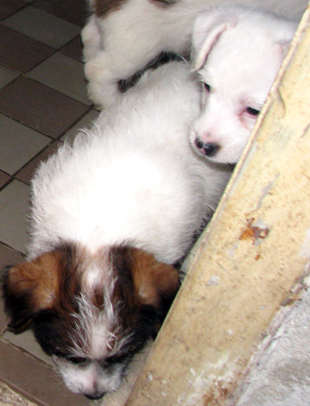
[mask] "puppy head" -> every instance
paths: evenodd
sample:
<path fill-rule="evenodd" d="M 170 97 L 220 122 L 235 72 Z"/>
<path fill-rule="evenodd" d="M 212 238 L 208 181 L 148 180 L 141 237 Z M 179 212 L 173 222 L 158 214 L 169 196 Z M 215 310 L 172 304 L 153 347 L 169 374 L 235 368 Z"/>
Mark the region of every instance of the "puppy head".
<path fill-rule="evenodd" d="M 10 318 L 9 329 L 16 334 L 30 327 L 43 350 L 53 358 L 66 385 L 73 392 L 83 394 L 91 399 L 98 399 L 108 392 L 115 391 L 120 384 L 129 362 L 136 353 L 141 350 L 150 338 L 155 336 L 179 287 L 179 273 L 174 267 L 160 263 L 150 254 L 138 249 L 127 247 L 118 247 L 106 248 L 91 256 L 86 250 L 66 246 L 42 255 L 31 262 L 27 262 L 4 270 L 2 277 L 2 286 L 6 311 Z"/>
<path fill-rule="evenodd" d="M 201 113 L 192 129 L 191 142 L 196 150 L 214 161 L 224 163 L 236 163 L 239 159 L 260 111 L 264 103 L 294 34 L 296 27 L 295 23 L 278 17 L 272 14 L 237 6 L 232 7 L 221 7 L 199 14 L 195 21 L 193 33 L 193 65 L 202 83 L 202 92 Z"/>

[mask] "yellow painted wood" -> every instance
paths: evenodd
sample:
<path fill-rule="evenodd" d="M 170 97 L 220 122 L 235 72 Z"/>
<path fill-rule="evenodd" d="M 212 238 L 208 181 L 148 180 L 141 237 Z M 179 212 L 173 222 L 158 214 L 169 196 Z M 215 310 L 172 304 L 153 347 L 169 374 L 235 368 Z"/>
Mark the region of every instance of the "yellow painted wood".
<path fill-rule="evenodd" d="M 213 220 L 198 242 L 191 261 L 191 268 L 155 345 L 144 372 L 138 381 L 128 402 L 127 406 L 164 406 L 179 405 L 190 406 L 231 404 L 231 400 L 257 347 L 262 341 L 274 316 L 280 308 L 295 299 L 292 287 L 307 271 L 310 255 L 310 50 L 309 8 L 305 14 L 290 52 L 253 134 L 252 138 Z"/>

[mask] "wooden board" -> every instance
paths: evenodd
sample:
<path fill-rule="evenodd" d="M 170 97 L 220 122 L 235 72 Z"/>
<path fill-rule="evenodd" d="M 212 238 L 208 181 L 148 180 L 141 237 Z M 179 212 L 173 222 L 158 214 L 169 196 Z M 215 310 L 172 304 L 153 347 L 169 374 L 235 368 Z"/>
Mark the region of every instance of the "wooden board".
<path fill-rule="evenodd" d="M 246 372 L 249 361 L 262 341 L 274 316 L 282 306 L 287 305 L 296 299 L 295 285 L 301 282 L 308 269 L 310 254 L 310 50 L 309 8 L 305 14 L 288 56 L 285 61 L 241 161 L 213 220 L 198 242 L 191 260 L 191 268 L 155 345 L 144 372 L 138 381 L 128 402 L 127 406 L 165 406 L 178 405 L 189 406 L 233 404 L 234 395 Z"/>

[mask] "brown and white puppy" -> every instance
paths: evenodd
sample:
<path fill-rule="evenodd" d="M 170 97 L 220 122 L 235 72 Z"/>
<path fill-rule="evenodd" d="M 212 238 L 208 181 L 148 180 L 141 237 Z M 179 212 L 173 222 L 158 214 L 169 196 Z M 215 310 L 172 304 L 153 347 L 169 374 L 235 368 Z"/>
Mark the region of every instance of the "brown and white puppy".
<path fill-rule="evenodd" d="M 120 96 L 118 81 L 129 78 L 142 69 L 163 52 L 171 52 L 185 57 L 189 56 L 191 47 L 191 37 L 193 22 L 198 12 L 209 8 L 219 3 L 219 0 L 89 0 L 91 15 L 82 32 L 82 38 L 84 45 L 85 75 L 88 81 L 88 91 L 90 99 L 100 107 L 106 107 Z M 297 3 L 292 0 L 252 0 L 251 5 L 267 10 L 274 10 L 288 16 L 300 17 L 307 4 L 307 0 L 302 0 Z M 249 0 L 230 0 L 229 4 L 237 3 L 247 4 Z"/>
<path fill-rule="evenodd" d="M 53 251 L 41 255 L 32 261 L 4 269 L 2 277 L 6 308 L 11 320 L 8 329 L 17 334 L 27 328 L 31 327 L 37 340 L 45 352 L 53 358 L 68 388 L 74 392 L 83 394 L 90 399 L 99 399 L 106 393 L 115 391 L 120 385 L 126 369 L 133 356 L 145 346 L 150 339 L 154 338 L 166 314 L 179 286 L 179 276 L 177 270 L 172 266 L 158 262 L 153 255 L 129 246 L 119 246 L 104 248 L 94 255 L 75 244 L 57 246 Z"/>
<path fill-rule="evenodd" d="M 90 131 L 78 135 L 72 147 L 65 144 L 39 168 L 32 181 L 30 227 L 31 239 L 27 261 L 21 265 L 5 268 L 2 281 L 6 310 L 10 318 L 9 328 L 16 333 L 26 328 L 31 328 L 44 351 L 52 356 L 67 387 L 74 392 L 96 399 L 118 388 L 132 358 L 156 333 L 179 287 L 179 275 L 174 265 L 182 259 L 191 247 L 195 233 L 209 216 L 220 198 L 230 175 L 230 169 L 210 163 L 195 153 L 189 142 L 189 128 L 199 112 L 200 88 L 192 77 L 187 63 L 171 63 L 145 74 L 136 86 L 125 94 L 120 103 L 102 112 Z"/>

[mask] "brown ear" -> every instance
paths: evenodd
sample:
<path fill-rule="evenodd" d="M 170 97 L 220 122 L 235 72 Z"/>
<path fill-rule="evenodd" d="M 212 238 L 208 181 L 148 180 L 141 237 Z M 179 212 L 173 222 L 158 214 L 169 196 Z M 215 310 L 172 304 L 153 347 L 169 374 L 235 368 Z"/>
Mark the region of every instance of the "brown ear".
<path fill-rule="evenodd" d="M 51 308 L 53 304 L 57 287 L 59 255 L 54 252 L 44 254 L 31 262 L 25 262 L 16 266 L 8 267 L 4 268 L 1 277 L 1 282 L 6 312 L 10 318 L 10 322 L 8 326 L 9 330 L 15 333 L 19 333 L 28 328 L 35 314 L 41 311 Z"/>
<path fill-rule="evenodd" d="M 156 308 L 166 305 L 171 304 L 179 288 L 180 284 L 179 272 L 173 266 L 166 264 L 157 261 L 153 255 L 139 249 L 133 250 L 133 268 L 132 270 L 135 289 L 142 304 L 155 306 Z"/>

